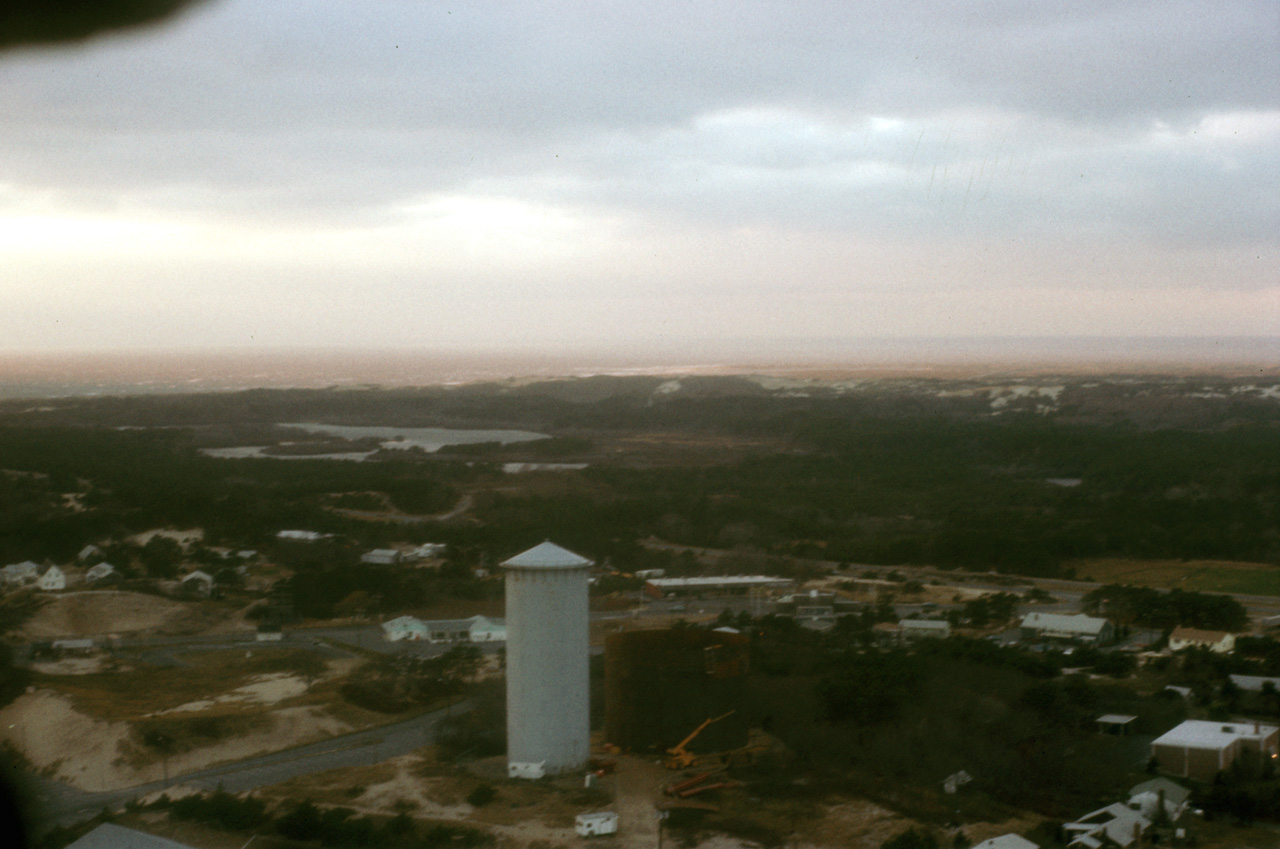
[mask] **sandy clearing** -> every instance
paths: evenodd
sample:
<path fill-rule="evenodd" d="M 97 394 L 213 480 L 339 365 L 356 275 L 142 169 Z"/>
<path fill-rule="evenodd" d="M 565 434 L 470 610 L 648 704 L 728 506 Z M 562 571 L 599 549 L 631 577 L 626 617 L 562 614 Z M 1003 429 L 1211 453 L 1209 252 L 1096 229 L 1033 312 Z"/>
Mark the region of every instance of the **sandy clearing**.
<path fill-rule="evenodd" d="M 286 673 L 271 673 L 258 676 L 250 683 L 215 697 L 186 703 L 177 707 L 148 715 L 157 716 L 178 713 L 203 711 L 213 706 L 235 704 L 274 704 L 305 693 L 308 689 L 307 683 L 300 677 Z"/>
<path fill-rule="evenodd" d="M 19 634 L 23 639 L 32 640 L 81 635 L 88 636 L 180 627 L 190 622 L 193 604 L 175 601 L 145 594 L 121 591 L 93 590 L 60 595 L 52 598 L 24 625 Z"/>
<path fill-rule="evenodd" d="M 17 748 L 37 770 L 53 773 L 59 779 L 86 790 L 102 790 L 120 786 L 117 766 L 113 762 L 119 758 L 118 747 L 130 737 L 127 723 L 98 720 L 77 712 L 69 700 L 48 690 L 38 690 L 23 695 L 0 711 L 0 738 Z"/>
<path fill-rule="evenodd" d="M 154 538 L 158 536 L 168 538 L 184 546 L 194 542 L 203 541 L 204 531 L 200 528 L 183 530 L 167 529 L 153 529 L 139 533 L 129 538 L 135 545 L 144 546 Z"/>
<path fill-rule="evenodd" d="M 106 658 L 100 656 L 84 658 L 66 658 L 51 662 L 31 663 L 30 668 L 34 671 L 45 675 L 56 676 L 70 676 L 91 674 L 103 671 L 107 666 Z"/>
<path fill-rule="evenodd" d="M 800 830 L 800 844 L 816 847 L 857 847 L 861 849 L 877 849 L 883 842 L 917 824 L 888 809 L 867 800 L 851 800 L 825 808 L 823 817 L 805 824 Z"/>
<path fill-rule="evenodd" d="M 25 694 L 0 711 L 0 740 L 12 743 L 35 768 L 79 788 L 92 791 L 118 789 L 164 778 L 165 763 L 138 758 L 145 753 L 132 739 L 129 723 L 98 720 L 76 711 L 68 699 L 47 689 Z M 168 774 L 176 775 L 324 739 L 353 730 L 351 726 L 316 707 L 281 708 L 262 715 L 266 721 L 263 727 L 248 734 L 168 757 Z"/>

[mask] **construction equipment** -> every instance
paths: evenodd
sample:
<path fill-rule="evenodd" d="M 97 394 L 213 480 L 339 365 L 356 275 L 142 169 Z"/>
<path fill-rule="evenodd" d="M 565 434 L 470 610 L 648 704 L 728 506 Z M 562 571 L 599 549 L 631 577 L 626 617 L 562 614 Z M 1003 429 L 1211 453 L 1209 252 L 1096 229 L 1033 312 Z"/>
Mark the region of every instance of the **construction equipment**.
<path fill-rule="evenodd" d="M 714 723 L 724 719 L 733 714 L 735 710 L 731 710 L 720 716 L 706 719 L 685 738 L 675 746 L 667 750 L 667 757 L 664 764 L 668 769 L 685 769 L 692 765 L 699 757 L 688 751 L 686 746 L 700 734 L 705 728 Z"/>

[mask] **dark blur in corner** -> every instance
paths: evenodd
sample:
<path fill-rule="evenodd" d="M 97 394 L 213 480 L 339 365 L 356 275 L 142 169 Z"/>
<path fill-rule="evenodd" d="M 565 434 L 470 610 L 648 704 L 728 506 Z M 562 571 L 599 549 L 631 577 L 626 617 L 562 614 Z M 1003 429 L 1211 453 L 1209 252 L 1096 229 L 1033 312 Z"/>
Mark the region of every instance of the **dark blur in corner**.
<path fill-rule="evenodd" d="M 29 45 L 51 45 L 84 40 L 102 33 L 161 22 L 181 10 L 198 5 L 206 0 L 3 0 L 0 4 L 0 50 Z"/>

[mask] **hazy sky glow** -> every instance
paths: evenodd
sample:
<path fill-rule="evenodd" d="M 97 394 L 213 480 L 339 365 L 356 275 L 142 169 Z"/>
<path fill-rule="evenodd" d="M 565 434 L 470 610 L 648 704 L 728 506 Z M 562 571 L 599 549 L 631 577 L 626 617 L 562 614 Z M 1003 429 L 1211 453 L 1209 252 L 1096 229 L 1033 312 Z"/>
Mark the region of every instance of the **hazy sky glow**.
<path fill-rule="evenodd" d="M 756 340 L 939 336 L 1280 336 L 1280 7 L 1272 0 L 1009 2 L 484 2 L 219 0 L 198 6 L 167 25 L 70 46 L 0 52 L 0 350 L 208 347 L 489 347 L 562 349 L 610 345 L 659 350 Z"/>

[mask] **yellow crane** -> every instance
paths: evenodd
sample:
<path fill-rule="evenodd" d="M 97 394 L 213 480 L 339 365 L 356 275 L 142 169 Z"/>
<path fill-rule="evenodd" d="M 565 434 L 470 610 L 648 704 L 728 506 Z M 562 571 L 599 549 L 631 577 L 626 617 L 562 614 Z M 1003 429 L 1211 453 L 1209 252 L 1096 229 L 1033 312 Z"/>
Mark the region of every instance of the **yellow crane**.
<path fill-rule="evenodd" d="M 697 760 L 697 756 L 687 750 L 686 746 L 702 732 L 705 728 L 714 723 L 724 719 L 733 714 L 733 709 L 726 713 L 716 717 L 706 719 L 685 738 L 675 746 L 667 750 L 667 757 L 665 761 L 665 766 L 670 769 L 684 769 L 689 767 Z"/>

